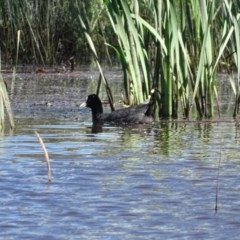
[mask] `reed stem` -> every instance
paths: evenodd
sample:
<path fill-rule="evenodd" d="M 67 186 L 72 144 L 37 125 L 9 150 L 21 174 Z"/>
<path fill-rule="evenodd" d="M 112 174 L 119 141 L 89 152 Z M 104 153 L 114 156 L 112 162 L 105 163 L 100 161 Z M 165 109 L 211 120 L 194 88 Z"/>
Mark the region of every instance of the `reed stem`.
<path fill-rule="evenodd" d="M 35 133 L 43 149 L 45 158 L 47 164 L 48 176 L 48 183 L 51 183 L 51 166 L 49 156 L 47 150 L 43 141 L 41 137 L 37 131 L 35 131 Z"/>

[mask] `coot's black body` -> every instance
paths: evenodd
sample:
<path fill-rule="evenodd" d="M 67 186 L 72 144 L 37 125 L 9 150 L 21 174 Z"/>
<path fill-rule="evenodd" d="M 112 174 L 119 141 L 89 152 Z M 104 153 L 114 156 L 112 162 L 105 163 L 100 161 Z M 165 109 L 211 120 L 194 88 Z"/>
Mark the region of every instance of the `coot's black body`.
<path fill-rule="evenodd" d="M 147 104 L 141 104 L 139 105 L 126 108 L 117 110 L 110 113 L 103 113 L 103 109 L 101 100 L 99 98 L 96 94 L 92 94 L 88 96 L 86 103 L 86 107 L 87 107 L 91 108 L 92 112 L 92 117 L 93 123 L 98 123 L 110 122 L 123 123 L 140 124 L 149 123 L 153 122 L 153 114 L 151 101 Z"/>

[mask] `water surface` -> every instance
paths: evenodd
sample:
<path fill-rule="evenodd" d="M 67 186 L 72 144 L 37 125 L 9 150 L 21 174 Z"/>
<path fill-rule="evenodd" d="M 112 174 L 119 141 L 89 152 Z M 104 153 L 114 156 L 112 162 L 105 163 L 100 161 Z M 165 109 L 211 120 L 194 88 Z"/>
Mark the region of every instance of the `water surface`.
<path fill-rule="evenodd" d="M 211 123 L 185 122 L 173 123 L 163 122 L 145 126 L 124 126 L 104 125 L 101 132 L 92 133 L 90 111 L 78 107 L 88 93 L 95 88 L 94 80 L 84 77 L 63 76 L 59 79 L 46 76 L 34 78 L 22 75 L 16 81 L 12 99 L 16 123 L 16 128 L 13 132 L 7 131 L 0 139 L 0 152 L 1 156 L 0 183 L 1 194 L 0 199 L 0 239 L 7 239 L 145 239 L 238 239 L 240 232 L 239 228 L 240 196 L 240 168 L 239 159 L 240 127 L 231 119 L 230 114 L 224 117 L 224 121 L 218 121 Z M 44 140 L 51 161 L 52 175 L 52 184 L 47 184 L 47 168 L 42 149 L 34 133 L 36 129 Z M 219 182 L 217 210 L 215 212 L 217 180 L 219 176 Z M 221 98 L 228 99 L 224 94 Z M 120 79 L 117 73 L 115 78 Z"/>

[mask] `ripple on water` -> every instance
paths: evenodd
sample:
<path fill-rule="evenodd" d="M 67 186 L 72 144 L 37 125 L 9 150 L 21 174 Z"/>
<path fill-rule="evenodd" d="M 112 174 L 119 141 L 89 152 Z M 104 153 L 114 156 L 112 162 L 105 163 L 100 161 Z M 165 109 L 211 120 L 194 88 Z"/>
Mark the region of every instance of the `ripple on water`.
<path fill-rule="evenodd" d="M 67 99 L 73 110 L 67 112 L 67 107 L 58 102 L 59 96 L 53 102 L 56 106 L 57 111 L 53 113 L 51 108 L 35 112 L 31 119 L 27 118 L 29 112 L 22 113 L 19 107 L 17 126 L 15 132 L 0 139 L 0 187 L 1 191 L 0 200 L 0 237 L 4 239 L 88 239 L 176 239 L 237 239 L 240 233 L 238 225 L 240 203 L 239 178 L 240 167 L 239 160 L 239 128 L 233 123 L 216 123 L 208 124 L 200 123 L 156 124 L 152 126 L 117 126 L 105 125 L 100 133 L 92 132 L 89 112 L 73 108 L 79 98 L 84 99 L 85 92 L 78 90 L 82 84 L 79 79 L 68 85 L 70 89 L 60 97 Z M 34 133 L 35 129 L 39 132 L 45 143 L 51 160 L 52 174 L 52 183 L 47 185 L 47 169 L 42 149 Z M 52 83 L 49 79 L 40 86 L 45 92 L 56 90 L 56 82 L 53 90 Z M 215 213 L 217 178 L 220 159 L 218 202 L 218 211 Z M 34 93 L 37 101 L 46 95 Z M 72 96 L 76 88 L 77 94 Z"/>

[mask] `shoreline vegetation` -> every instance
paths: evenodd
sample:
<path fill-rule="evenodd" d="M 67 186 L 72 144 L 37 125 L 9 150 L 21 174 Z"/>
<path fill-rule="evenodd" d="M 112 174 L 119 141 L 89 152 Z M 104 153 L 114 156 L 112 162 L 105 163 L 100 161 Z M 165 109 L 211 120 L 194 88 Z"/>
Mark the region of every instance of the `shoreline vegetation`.
<path fill-rule="evenodd" d="M 234 119 L 238 116 L 240 99 L 239 83 L 240 73 L 240 15 L 238 11 L 240 7 L 239 1 L 227 0 L 182 0 L 178 1 L 170 0 L 150 0 L 146 1 L 132 0 L 128 1 L 114 0 L 71 1 L 69 0 L 49 1 L 31 0 L 7 0 L 0 3 L 1 57 L 1 63 L 3 70 L 6 65 L 12 66 L 13 82 L 19 65 L 27 65 L 36 66 L 57 66 L 58 71 L 75 71 L 75 66 L 88 65 L 95 65 L 99 71 L 99 81 L 96 85 L 96 93 L 98 93 L 100 84 L 104 84 L 110 103 L 114 100 L 102 67 L 120 65 L 123 73 L 124 97 L 129 105 L 137 104 L 146 100 L 153 89 L 157 90 L 154 96 L 155 108 L 155 120 L 164 119 L 178 119 L 179 112 L 186 120 L 194 114 L 197 120 L 212 119 L 220 110 L 214 106 L 219 105 L 217 83 L 217 73 L 223 71 L 228 74 L 232 92 L 235 96 L 235 104 L 233 114 Z M 5 89 L 2 83 L 1 95 L 3 99 Z M 7 102 L 1 101 L 6 106 Z"/>

